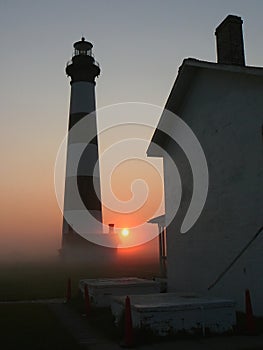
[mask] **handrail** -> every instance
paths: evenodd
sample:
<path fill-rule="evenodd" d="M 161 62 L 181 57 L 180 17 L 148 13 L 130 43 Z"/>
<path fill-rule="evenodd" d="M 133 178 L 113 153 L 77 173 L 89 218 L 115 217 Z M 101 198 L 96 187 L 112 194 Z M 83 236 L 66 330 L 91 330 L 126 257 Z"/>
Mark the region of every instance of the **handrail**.
<path fill-rule="evenodd" d="M 259 229 L 256 233 L 249 241 L 239 253 L 232 261 L 227 267 L 216 279 L 208 288 L 208 290 L 212 289 L 221 279 L 230 269 L 243 254 L 248 248 L 252 243 L 259 235 L 263 230 L 263 226 L 259 228 Z"/>

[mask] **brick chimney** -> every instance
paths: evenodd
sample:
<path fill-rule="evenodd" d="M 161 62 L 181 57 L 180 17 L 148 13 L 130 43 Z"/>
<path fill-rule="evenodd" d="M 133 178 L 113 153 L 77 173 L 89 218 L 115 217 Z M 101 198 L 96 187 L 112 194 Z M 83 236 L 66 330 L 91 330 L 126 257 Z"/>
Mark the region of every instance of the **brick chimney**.
<path fill-rule="evenodd" d="M 114 224 L 110 224 L 108 225 L 109 229 L 109 234 L 114 234 L 115 233 L 114 230 Z"/>
<path fill-rule="evenodd" d="M 245 59 L 243 38 L 242 25 L 243 21 L 242 21 L 241 17 L 236 16 L 232 15 L 228 15 L 218 27 L 217 27 L 215 32 L 217 45 L 217 59 L 218 63 L 235 65 L 244 66 L 245 64 Z"/>

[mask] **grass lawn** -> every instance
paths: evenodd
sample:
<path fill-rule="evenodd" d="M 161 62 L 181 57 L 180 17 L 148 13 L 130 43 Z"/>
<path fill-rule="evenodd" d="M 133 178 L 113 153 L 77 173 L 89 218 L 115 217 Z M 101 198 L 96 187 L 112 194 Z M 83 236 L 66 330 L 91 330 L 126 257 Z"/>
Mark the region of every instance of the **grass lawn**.
<path fill-rule="evenodd" d="M 20 300 L 43 299 L 50 298 L 65 297 L 66 286 L 69 276 L 72 281 L 72 293 L 75 297 L 78 292 L 78 283 L 79 279 L 84 278 L 111 277 L 126 276 L 130 276 L 134 275 L 143 277 L 152 277 L 158 273 L 158 265 L 133 266 L 129 267 L 125 266 L 94 266 L 83 263 L 67 263 L 59 261 L 50 263 L 21 263 L 5 264 L 0 267 L 0 279 L 1 283 L 0 294 L 0 301 L 13 300 Z"/>
<path fill-rule="evenodd" d="M 43 263 L 19 263 L 5 264 L 0 267 L 0 279 L 1 283 L 0 292 L 0 301 L 31 300 L 65 297 L 68 277 L 72 279 L 72 297 L 78 296 L 78 281 L 82 278 L 113 277 L 129 275 L 146 276 L 150 277 L 154 275 L 156 270 L 156 266 L 135 267 L 127 269 L 125 266 L 113 266 L 109 267 L 103 266 L 100 267 L 88 265 L 84 263 L 67 263 L 61 262 Z M 0 304 L 0 309 L 1 349 L 8 350 L 26 349 L 43 350 L 61 349 L 65 350 L 70 349 L 72 350 L 80 348 L 71 335 L 63 327 L 46 304 L 24 303 L 26 304 Z"/>
<path fill-rule="evenodd" d="M 61 349 L 65 350 L 70 349 L 80 349 L 80 347 L 68 332 L 63 328 L 49 309 L 47 305 L 39 304 L 0 304 L 0 310 L 1 348 L 7 350 L 27 349 L 28 350 L 50 350 Z"/>

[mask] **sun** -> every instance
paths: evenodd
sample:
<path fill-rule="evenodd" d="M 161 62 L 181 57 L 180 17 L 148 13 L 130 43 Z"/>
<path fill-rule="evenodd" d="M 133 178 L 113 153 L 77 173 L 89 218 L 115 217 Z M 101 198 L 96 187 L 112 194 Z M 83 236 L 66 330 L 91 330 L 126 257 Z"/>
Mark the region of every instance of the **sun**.
<path fill-rule="evenodd" d="M 124 228 L 124 230 L 123 228 L 121 232 L 122 236 L 127 237 L 129 234 L 129 230 L 126 228 Z"/>

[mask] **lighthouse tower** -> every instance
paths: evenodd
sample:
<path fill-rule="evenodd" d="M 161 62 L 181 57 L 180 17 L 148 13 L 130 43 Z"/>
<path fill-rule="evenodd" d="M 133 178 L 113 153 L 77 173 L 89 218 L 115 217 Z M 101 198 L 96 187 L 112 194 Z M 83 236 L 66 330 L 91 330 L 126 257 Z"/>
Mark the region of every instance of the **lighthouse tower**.
<path fill-rule="evenodd" d="M 67 213 L 77 213 L 83 211 L 83 208 L 89 212 L 98 222 L 102 222 L 100 195 L 100 184 L 98 158 L 97 129 L 96 121 L 95 80 L 100 73 L 100 69 L 98 64 L 93 57 L 92 50 L 93 45 L 84 38 L 74 44 L 74 53 L 72 59 L 66 66 L 66 73 L 71 79 L 71 87 L 70 110 L 69 115 L 67 161 L 65 186 L 62 248 L 62 252 L 68 249 L 79 247 L 84 248 L 91 244 L 74 230 L 74 223 L 69 221 Z M 82 125 L 84 120 L 88 121 L 87 131 L 81 127 L 75 133 L 74 131 L 76 124 Z M 83 148 L 80 159 L 76 165 L 76 155 L 81 147 Z M 76 184 L 81 201 L 75 200 L 75 196 Z M 86 230 L 92 230 L 88 226 Z M 96 173 L 94 171 L 96 164 Z"/>

